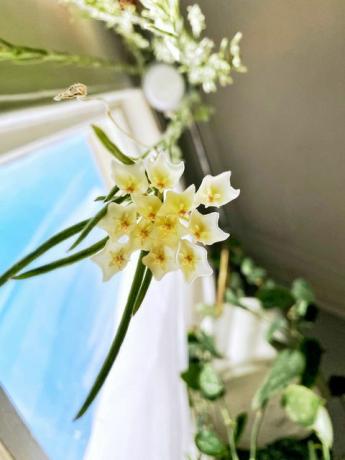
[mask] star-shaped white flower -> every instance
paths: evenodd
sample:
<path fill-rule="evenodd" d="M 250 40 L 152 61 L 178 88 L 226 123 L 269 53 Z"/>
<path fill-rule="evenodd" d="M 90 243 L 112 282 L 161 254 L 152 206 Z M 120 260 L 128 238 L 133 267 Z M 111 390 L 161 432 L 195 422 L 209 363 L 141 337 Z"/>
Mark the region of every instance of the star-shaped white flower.
<path fill-rule="evenodd" d="M 129 194 L 140 193 L 145 193 L 149 186 L 145 172 L 145 168 L 142 162 L 138 161 L 138 162 L 132 165 L 127 165 L 118 163 L 114 161 L 112 164 L 112 176 L 116 184 L 122 192 Z"/>
<path fill-rule="evenodd" d="M 214 207 L 219 207 L 226 204 L 235 199 L 240 195 L 240 191 L 233 188 L 230 183 L 231 172 L 227 171 L 216 176 L 209 175 L 204 178 L 201 184 L 199 189 L 196 194 L 196 205 L 204 204 L 207 207 L 213 206 Z"/>
<path fill-rule="evenodd" d="M 157 214 L 161 207 L 162 203 L 160 199 L 156 196 L 143 195 L 135 194 L 132 198 L 137 207 L 137 210 L 140 215 L 146 219 L 153 221 L 156 219 Z"/>
<path fill-rule="evenodd" d="M 154 239 L 152 236 L 154 225 L 150 220 L 145 219 L 141 219 L 137 224 L 130 235 L 130 240 L 133 248 L 149 251 L 153 245 Z"/>
<path fill-rule="evenodd" d="M 129 235 L 132 230 L 136 225 L 137 211 L 136 206 L 132 204 L 125 206 L 115 203 L 110 203 L 108 207 L 106 216 L 100 220 L 98 225 L 106 231 L 109 235 L 112 240 L 117 240 L 121 237 L 125 235 Z"/>
<path fill-rule="evenodd" d="M 226 240 L 229 236 L 229 234 L 220 229 L 218 225 L 219 218 L 219 214 L 215 212 L 204 215 L 195 209 L 191 214 L 189 223 L 188 230 L 195 240 L 196 241 L 206 245 L 211 245 L 217 242 Z"/>
<path fill-rule="evenodd" d="M 185 235 L 186 231 L 185 226 L 181 225 L 180 221 L 178 217 L 173 215 L 163 215 L 157 217 L 154 226 L 153 235 L 153 239 L 161 244 L 172 247 L 176 248 L 181 237 Z"/>
<path fill-rule="evenodd" d="M 123 244 L 108 240 L 108 241 L 102 251 L 98 253 L 91 258 L 101 269 L 103 274 L 103 281 L 107 281 L 118 272 L 123 270 L 126 266 L 129 260 L 132 250 L 131 246 L 127 243 Z"/>
<path fill-rule="evenodd" d="M 191 283 L 197 278 L 203 276 L 208 276 L 212 274 L 212 269 L 209 264 L 207 260 L 207 253 L 206 249 L 200 246 L 193 244 L 186 240 L 181 240 L 177 256 L 178 265 L 182 272 L 186 281 Z"/>
<path fill-rule="evenodd" d="M 164 203 L 159 212 L 158 215 L 176 215 L 181 218 L 185 218 L 190 211 L 194 208 L 195 194 L 195 187 L 196 186 L 192 185 L 183 192 L 179 193 L 172 191 L 167 191 Z"/>
<path fill-rule="evenodd" d="M 144 265 L 145 265 L 151 270 L 153 275 L 156 280 L 160 280 L 167 273 L 173 271 L 177 269 L 176 258 L 176 251 L 169 247 L 165 246 L 159 244 L 153 247 L 149 253 L 142 260 Z"/>
<path fill-rule="evenodd" d="M 172 189 L 177 184 L 181 177 L 184 171 L 184 163 L 182 162 L 176 164 L 171 162 L 169 159 L 168 154 L 164 153 L 160 153 L 156 159 L 154 160 L 149 159 L 146 164 L 146 168 L 149 179 L 152 185 L 160 191 L 162 192 L 167 189 Z"/>

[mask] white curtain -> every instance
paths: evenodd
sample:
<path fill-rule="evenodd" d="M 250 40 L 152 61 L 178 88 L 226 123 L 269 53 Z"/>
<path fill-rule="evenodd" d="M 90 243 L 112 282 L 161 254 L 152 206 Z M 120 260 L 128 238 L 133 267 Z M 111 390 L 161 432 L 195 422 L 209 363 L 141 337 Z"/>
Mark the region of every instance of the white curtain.
<path fill-rule="evenodd" d="M 134 318 L 117 360 L 102 391 L 95 411 L 93 428 L 85 459 L 86 460 L 181 460 L 186 458 L 192 441 L 192 428 L 186 390 L 179 373 L 187 367 L 186 330 L 190 321 L 192 306 L 206 297 L 212 298 L 212 279 L 206 278 L 187 286 L 179 272 L 169 274 L 159 283 L 153 282 L 141 309 Z M 130 285 L 133 266 L 126 271 L 120 303 L 123 308 Z"/>

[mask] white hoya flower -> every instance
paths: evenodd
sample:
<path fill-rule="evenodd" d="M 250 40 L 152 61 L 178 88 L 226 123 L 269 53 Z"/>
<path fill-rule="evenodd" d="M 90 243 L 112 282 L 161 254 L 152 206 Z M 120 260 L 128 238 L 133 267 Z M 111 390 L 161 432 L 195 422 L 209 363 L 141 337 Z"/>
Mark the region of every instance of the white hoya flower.
<path fill-rule="evenodd" d="M 201 33 L 206 27 L 205 21 L 205 17 L 201 10 L 199 4 L 195 4 L 187 7 L 188 15 L 188 19 L 192 29 L 193 34 L 196 38 L 200 37 Z"/>
<path fill-rule="evenodd" d="M 103 249 L 103 250 L 91 258 L 101 269 L 103 274 L 103 281 L 108 281 L 112 276 L 118 272 L 123 270 L 126 266 L 129 260 L 132 250 L 131 246 L 127 243 L 120 243 L 109 240 L 108 241 Z"/>
<path fill-rule="evenodd" d="M 109 235 L 112 240 L 117 240 L 121 237 L 129 234 L 136 225 L 137 211 L 136 206 L 132 204 L 125 206 L 115 203 L 110 203 L 107 210 L 107 213 L 104 218 L 101 219 L 98 225 L 106 231 Z"/>
<path fill-rule="evenodd" d="M 159 244 L 154 246 L 148 254 L 142 260 L 143 264 L 147 266 L 151 271 L 153 275 L 156 280 L 160 280 L 167 273 L 173 271 L 177 269 L 176 258 L 176 251 L 169 247 Z"/>
<path fill-rule="evenodd" d="M 233 188 L 230 183 L 231 172 L 227 171 L 216 176 L 207 175 L 203 180 L 201 184 L 199 189 L 196 194 L 196 205 L 202 204 L 207 207 L 213 206 L 214 207 L 219 207 L 224 205 L 230 202 L 238 197 L 241 191 Z"/>
<path fill-rule="evenodd" d="M 194 244 L 186 240 L 181 240 L 177 256 L 178 265 L 182 272 L 187 282 L 192 282 L 197 278 L 203 276 L 208 276 L 212 274 L 212 269 L 209 264 L 207 260 L 207 253 L 206 249 L 200 246 Z"/>
<path fill-rule="evenodd" d="M 134 228 L 130 236 L 130 241 L 133 248 L 148 251 L 150 250 L 153 244 L 152 231 L 153 233 L 154 224 L 149 220 L 141 219 Z"/>
<path fill-rule="evenodd" d="M 215 212 L 204 215 L 196 210 L 191 214 L 190 218 L 188 230 L 195 240 L 195 241 L 200 242 L 205 245 L 211 245 L 217 242 L 226 240 L 229 236 L 229 234 L 220 229 L 218 225 L 219 218 L 219 214 Z"/>
<path fill-rule="evenodd" d="M 194 203 L 195 199 L 195 185 L 192 185 L 183 192 L 179 193 L 172 191 L 168 191 L 165 197 L 164 205 L 160 209 L 158 215 L 176 215 L 181 218 L 185 218 L 191 210 L 195 207 Z"/>
<path fill-rule="evenodd" d="M 177 247 L 179 242 L 180 238 L 185 235 L 186 231 L 185 226 L 181 225 L 180 221 L 178 217 L 174 215 L 163 215 L 157 217 L 154 226 L 153 235 L 153 239 L 161 244 L 172 247 Z"/>
<path fill-rule="evenodd" d="M 162 205 L 161 200 L 157 196 L 141 195 L 133 195 L 132 198 L 137 207 L 137 211 L 142 217 L 151 221 L 154 221 Z"/>
<path fill-rule="evenodd" d="M 176 164 L 171 162 L 168 157 L 168 153 L 160 153 L 155 160 L 148 160 L 146 166 L 147 173 L 152 186 L 156 188 L 161 192 L 167 189 L 172 189 L 179 181 L 184 171 L 184 163 L 180 162 Z"/>
<path fill-rule="evenodd" d="M 144 166 L 142 162 L 137 162 L 132 165 L 126 165 L 118 163 L 114 161 L 112 164 L 112 175 L 116 185 L 118 186 L 120 190 L 128 194 L 139 193 L 145 193 L 147 190 L 149 185 L 146 177 L 145 170 Z"/>

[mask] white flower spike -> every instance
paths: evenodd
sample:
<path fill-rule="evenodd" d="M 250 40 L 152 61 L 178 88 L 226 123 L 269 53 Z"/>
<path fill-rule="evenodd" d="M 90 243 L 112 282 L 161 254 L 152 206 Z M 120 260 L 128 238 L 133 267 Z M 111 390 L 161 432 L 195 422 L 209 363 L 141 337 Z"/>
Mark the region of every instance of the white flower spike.
<path fill-rule="evenodd" d="M 158 215 L 176 215 L 181 218 L 185 218 L 190 211 L 194 208 L 195 194 L 195 187 L 196 186 L 192 185 L 183 192 L 179 193 L 172 191 L 168 191 L 166 195 L 164 204 L 159 211 Z"/>
<path fill-rule="evenodd" d="M 168 153 L 160 153 L 155 160 L 148 160 L 146 166 L 147 173 L 151 184 L 161 192 L 165 190 L 174 188 L 180 179 L 184 171 L 184 163 L 180 162 L 176 164 L 171 162 L 168 157 Z"/>
<path fill-rule="evenodd" d="M 215 212 L 204 215 L 199 212 L 200 211 L 195 210 L 191 215 L 188 230 L 195 240 L 195 241 L 200 242 L 205 245 L 211 245 L 217 242 L 226 240 L 229 236 L 229 234 L 220 229 L 218 225 L 219 218 L 219 214 Z"/>
<path fill-rule="evenodd" d="M 129 260 L 132 250 L 128 243 L 123 244 L 108 240 L 108 241 L 102 251 L 93 256 L 92 259 L 101 269 L 103 274 L 103 281 L 107 281 L 118 272 L 125 268 Z"/>
<path fill-rule="evenodd" d="M 157 214 L 160 209 L 162 205 L 161 201 L 158 197 L 154 196 L 147 196 L 137 194 L 139 195 L 133 195 L 132 198 L 137 207 L 137 210 L 140 215 L 146 219 L 153 221 L 156 219 Z"/>
<path fill-rule="evenodd" d="M 211 176 L 209 175 L 204 178 L 201 184 L 199 189 L 196 194 L 196 205 L 202 204 L 206 207 L 219 207 L 224 205 L 230 202 L 238 197 L 241 191 L 233 188 L 230 183 L 231 172 L 227 171 L 216 176 Z"/>
<path fill-rule="evenodd" d="M 177 269 L 176 258 L 176 251 L 166 246 L 158 245 L 153 247 L 149 254 L 145 256 L 142 260 L 143 264 L 147 266 L 151 270 L 153 275 L 156 280 L 160 280 L 167 273 L 173 271 Z"/>
<path fill-rule="evenodd" d="M 197 278 L 203 276 L 210 276 L 212 273 L 212 269 L 209 264 L 207 260 L 207 253 L 206 249 L 200 246 L 193 244 L 186 240 L 181 240 L 180 245 L 178 252 L 177 258 L 179 267 L 182 271 L 185 278 L 187 282 L 191 283 Z"/>
<path fill-rule="evenodd" d="M 121 191 L 128 194 L 141 193 L 145 193 L 148 188 L 148 183 L 145 172 L 145 168 L 142 162 L 138 162 L 132 165 L 126 165 L 118 163 L 114 161 L 112 164 L 112 175 L 116 185 L 118 186 Z"/>
<path fill-rule="evenodd" d="M 121 237 L 125 235 L 129 235 L 132 230 L 136 225 L 136 219 L 137 213 L 136 206 L 133 204 L 126 206 L 121 205 L 116 203 L 110 203 L 108 207 L 106 216 L 100 220 L 98 225 L 106 231 L 109 235 L 112 240 L 116 241 Z"/>

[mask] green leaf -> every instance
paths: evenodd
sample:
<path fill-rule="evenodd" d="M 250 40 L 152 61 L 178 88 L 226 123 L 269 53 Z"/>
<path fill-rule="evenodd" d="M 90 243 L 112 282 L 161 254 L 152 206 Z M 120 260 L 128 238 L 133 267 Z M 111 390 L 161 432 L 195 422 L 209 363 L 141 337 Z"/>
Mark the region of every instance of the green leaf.
<path fill-rule="evenodd" d="M 224 391 L 224 385 L 215 369 L 209 364 L 206 364 L 202 369 L 199 376 L 199 386 L 202 393 L 207 399 L 214 400 L 218 398 L 223 395 Z"/>
<path fill-rule="evenodd" d="M 315 301 L 315 296 L 313 291 L 309 284 L 303 279 L 297 279 L 293 282 L 292 287 L 292 293 L 295 299 L 297 300 L 304 301 L 308 303 L 314 303 Z"/>
<path fill-rule="evenodd" d="M 323 400 L 311 390 L 306 387 L 301 385 L 291 384 L 285 390 L 282 397 L 282 403 L 290 419 L 301 426 L 310 427 L 315 423 L 319 407 L 323 404 Z"/>
<path fill-rule="evenodd" d="M 329 450 L 333 444 L 333 429 L 331 420 L 328 412 L 326 408 L 320 405 L 313 427 L 316 434 L 324 446 L 326 446 Z"/>
<path fill-rule="evenodd" d="M 92 230 L 98 223 L 106 214 L 108 205 L 106 205 L 98 211 L 96 215 L 88 221 L 77 239 L 72 245 L 69 250 L 72 250 L 80 244 L 88 235 Z"/>
<path fill-rule="evenodd" d="M 306 364 L 302 376 L 301 380 L 301 384 L 307 387 L 311 387 L 314 385 L 318 375 L 321 362 L 322 353 L 323 351 L 321 347 L 319 342 L 315 339 L 311 338 L 305 338 L 302 343 L 300 348 L 305 357 Z"/>
<path fill-rule="evenodd" d="M 216 433 L 208 429 L 204 428 L 197 433 L 195 438 L 195 442 L 199 450 L 206 455 L 213 456 L 217 458 L 222 457 L 226 455 L 228 450 L 226 444 L 220 440 Z"/>
<path fill-rule="evenodd" d="M 108 236 L 93 245 L 87 248 L 72 255 L 47 264 L 28 271 L 20 274 L 14 277 L 14 279 L 24 279 L 44 274 L 62 267 L 64 267 L 72 264 L 89 257 L 94 254 L 100 251 L 105 245 L 108 240 Z"/>
<path fill-rule="evenodd" d="M 204 331 L 200 331 L 198 335 L 198 339 L 199 343 L 205 351 L 208 351 L 213 357 L 218 358 L 222 358 L 223 356 L 217 349 L 214 341 L 214 337 L 210 335 L 205 333 Z"/>
<path fill-rule="evenodd" d="M 287 324 L 287 320 L 283 317 L 279 317 L 273 321 L 270 326 L 266 334 L 266 338 L 269 343 L 273 344 L 277 337 L 276 336 L 277 333 L 281 335 L 284 333 L 282 331 L 286 330 Z M 280 336 L 279 339 L 281 338 Z"/>
<path fill-rule="evenodd" d="M 122 163 L 124 164 L 131 165 L 135 163 L 135 161 L 129 157 L 124 154 L 109 138 L 105 132 L 99 127 L 95 125 L 91 125 L 94 132 L 100 141 L 107 150 L 118 160 Z"/>
<path fill-rule="evenodd" d="M 181 373 L 181 377 L 187 385 L 190 388 L 194 390 L 199 390 L 199 377 L 201 369 L 201 367 L 200 363 L 191 362 L 187 370 Z"/>
<path fill-rule="evenodd" d="M 237 445 L 240 440 L 246 426 L 248 418 L 248 414 L 244 412 L 241 412 L 236 418 L 234 433 L 235 444 L 236 443 Z"/>
<path fill-rule="evenodd" d="M 140 287 L 142 284 L 145 267 L 142 262 L 142 259 L 146 254 L 143 250 L 140 254 L 132 284 L 120 323 L 116 332 L 116 334 L 109 351 L 98 375 L 90 391 L 81 408 L 77 414 L 75 420 L 81 417 L 88 409 L 96 397 L 103 385 L 117 357 L 127 332 L 132 316 L 135 303 L 140 291 Z"/>
<path fill-rule="evenodd" d="M 295 300 L 294 298 L 288 289 L 282 286 L 275 286 L 270 288 L 265 286 L 265 287 L 260 288 L 257 294 L 258 299 L 262 302 L 263 308 L 267 309 L 278 308 L 284 310 L 288 309 L 294 304 Z"/>
<path fill-rule="evenodd" d="M 298 350 L 284 350 L 279 353 L 273 365 L 262 386 L 258 390 L 255 396 L 254 395 L 253 405 L 254 411 L 264 407 L 270 398 L 277 393 L 282 390 L 294 380 L 302 375 L 305 367 L 305 359 L 303 353 Z"/>
<path fill-rule="evenodd" d="M 58 233 L 49 239 L 41 245 L 35 250 L 16 263 L 5 272 L 0 278 L 0 286 L 2 285 L 15 275 L 32 262 L 50 249 L 63 241 L 80 232 L 85 225 L 87 224 L 88 220 L 84 220 Z"/>

